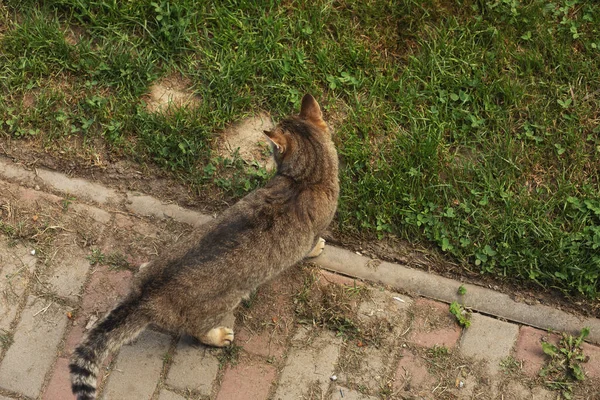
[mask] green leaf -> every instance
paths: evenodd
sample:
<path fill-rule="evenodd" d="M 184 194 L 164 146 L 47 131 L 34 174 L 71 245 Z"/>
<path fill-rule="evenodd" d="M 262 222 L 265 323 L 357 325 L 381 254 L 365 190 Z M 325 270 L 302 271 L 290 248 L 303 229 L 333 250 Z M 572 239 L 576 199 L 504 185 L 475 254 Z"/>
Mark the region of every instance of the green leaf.
<path fill-rule="evenodd" d="M 558 348 L 552 344 L 551 343 L 543 342 L 542 345 L 542 349 L 544 353 L 552 357 L 554 357 L 556 356 L 558 352 Z"/>
<path fill-rule="evenodd" d="M 577 380 L 581 381 L 585 380 L 585 375 L 579 364 L 574 364 L 571 368 L 573 375 Z"/>

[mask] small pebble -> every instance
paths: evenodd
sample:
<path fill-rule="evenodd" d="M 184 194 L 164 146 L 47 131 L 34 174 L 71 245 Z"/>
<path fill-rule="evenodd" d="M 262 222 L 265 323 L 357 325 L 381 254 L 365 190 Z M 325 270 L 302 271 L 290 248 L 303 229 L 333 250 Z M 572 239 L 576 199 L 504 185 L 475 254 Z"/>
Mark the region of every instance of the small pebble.
<path fill-rule="evenodd" d="M 31 255 L 35 255 L 36 254 L 36 250 L 34 249 L 35 250 L 31 250 L 30 253 Z"/>
<path fill-rule="evenodd" d="M 335 381 L 337 380 L 337 376 L 336 375 L 332 375 L 330 378 L 331 381 Z"/>

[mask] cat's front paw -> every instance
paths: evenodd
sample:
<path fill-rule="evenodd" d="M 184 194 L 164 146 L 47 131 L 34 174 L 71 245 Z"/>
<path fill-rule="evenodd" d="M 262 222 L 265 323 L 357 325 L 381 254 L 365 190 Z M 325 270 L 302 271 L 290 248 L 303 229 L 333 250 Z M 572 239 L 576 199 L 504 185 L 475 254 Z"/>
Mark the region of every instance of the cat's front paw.
<path fill-rule="evenodd" d="M 311 258 L 319 256 L 322 253 L 325 246 L 325 241 L 323 238 L 319 238 L 316 244 L 309 254 L 306 256 Z"/>
<path fill-rule="evenodd" d="M 234 331 L 229 328 L 220 326 L 212 329 L 205 335 L 201 338 L 201 342 L 205 344 L 217 347 L 223 347 L 231 345 L 234 339 Z"/>

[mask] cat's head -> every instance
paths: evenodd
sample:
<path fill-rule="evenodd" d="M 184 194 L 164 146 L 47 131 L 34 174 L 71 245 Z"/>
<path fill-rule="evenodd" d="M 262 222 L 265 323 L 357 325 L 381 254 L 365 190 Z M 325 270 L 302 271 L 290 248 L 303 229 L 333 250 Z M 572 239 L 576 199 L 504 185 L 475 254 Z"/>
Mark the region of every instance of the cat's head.
<path fill-rule="evenodd" d="M 279 173 L 294 178 L 306 178 L 307 169 L 311 169 L 317 165 L 329 164 L 332 158 L 337 158 L 329 130 L 323 118 L 319 104 L 309 93 L 303 97 L 299 115 L 290 117 L 280 122 L 273 130 L 264 132 L 270 140 Z"/>

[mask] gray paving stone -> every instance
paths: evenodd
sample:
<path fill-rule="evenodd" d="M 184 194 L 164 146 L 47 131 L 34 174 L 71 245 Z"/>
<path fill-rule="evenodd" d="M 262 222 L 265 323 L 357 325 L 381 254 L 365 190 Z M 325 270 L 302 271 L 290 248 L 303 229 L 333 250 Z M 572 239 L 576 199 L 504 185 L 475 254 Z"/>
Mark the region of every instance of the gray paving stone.
<path fill-rule="evenodd" d="M 30 274 L 35 268 L 37 262 L 37 258 L 31 255 L 28 249 L 20 245 L 10 247 L 6 240 L 0 237 L 0 330 L 8 330 L 15 317 L 18 308 L 21 303 L 23 294 L 28 283 Z"/>
<path fill-rule="evenodd" d="M 379 349 L 370 346 L 361 348 L 357 347 L 355 342 L 350 342 L 343 358 L 345 362 L 340 362 L 338 378 L 342 383 L 351 386 L 363 386 L 367 388 L 371 391 L 376 391 L 381 388 L 384 380 L 388 364 L 393 353 L 393 349 L 386 348 L 384 349 Z M 347 370 L 341 370 L 343 365 Z"/>
<path fill-rule="evenodd" d="M 90 255 L 75 245 L 60 246 L 51 262 L 51 271 L 46 281 L 49 289 L 60 296 L 66 298 L 73 300 L 77 300 L 80 291 L 85 281 L 90 265 L 90 261 L 86 258 Z"/>
<path fill-rule="evenodd" d="M 148 216 L 154 216 L 160 218 L 170 217 L 177 221 L 186 223 L 198 227 L 213 219 L 213 218 L 207 215 L 183 208 L 175 204 L 165 204 L 159 200 L 153 197 L 133 192 L 127 192 L 127 202 L 126 207 L 130 212 Z"/>
<path fill-rule="evenodd" d="M 102 398 L 106 400 L 126 400 L 149 399 L 153 394 L 162 371 L 164 357 L 168 350 L 171 338 L 167 335 L 149 330 L 145 330 L 133 344 L 123 346 L 114 369 L 111 373 Z"/>
<path fill-rule="evenodd" d="M 20 182 L 28 184 L 33 184 L 36 177 L 34 172 L 27 170 L 22 167 L 11 162 L 8 158 L 4 157 L 0 157 L 0 175 L 8 179 L 14 180 Z"/>
<path fill-rule="evenodd" d="M 499 362 L 503 359 L 509 356 L 518 336 L 518 325 L 502 321 L 476 313 L 473 313 L 471 321 L 471 326 L 464 332 L 461 340 L 459 349 L 462 354 L 466 356 L 488 361 L 488 368 L 490 373 L 495 374 L 499 371 Z"/>
<path fill-rule="evenodd" d="M 190 389 L 196 391 L 205 396 L 209 396 L 212 390 L 212 386 L 219 370 L 219 362 L 213 353 L 215 350 L 200 344 L 196 344 L 193 339 L 187 336 L 183 336 L 178 343 L 172 365 L 169 371 L 166 383 L 174 388 L 184 390 Z"/>
<path fill-rule="evenodd" d="M 35 398 L 39 395 L 46 373 L 51 366 L 53 362 L 67 322 L 66 311 L 56 304 L 30 296 L 28 299 L 27 304 L 13 338 L 13 343 L 8 350 L 0 367 L 0 387 Z"/>
<path fill-rule="evenodd" d="M 102 204 L 113 203 L 118 203 L 123 197 L 114 190 L 101 185 L 78 178 L 71 178 L 61 173 L 40 168 L 36 170 L 38 176 L 46 184 L 59 191 L 64 192 L 79 198 L 83 198 L 89 200 Z"/>
<path fill-rule="evenodd" d="M 160 393 L 158 400 L 185 400 L 186 398 L 179 395 L 173 392 L 168 391 L 163 389 Z"/>
<path fill-rule="evenodd" d="M 332 400 L 375 400 L 378 398 L 360 393 L 360 392 L 343 387 L 336 385 L 333 390 L 332 394 L 330 398 Z"/>
<path fill-rule="evenodd" d="M 334 332 L 326 331 L 318 331 L 317 337 L 311 338 L 311 332 L 306 328 L 302 327 L 292 340 L 292 348 L 286 362 L 274 398 L 276 400 L 299 399 L 308 392 L 310 386 L 317 384 L 322 394 L 326 393 L 330 382 L 330 377 L 334 373 L 340 350 L 341 338 L 335 336 Z"/>

